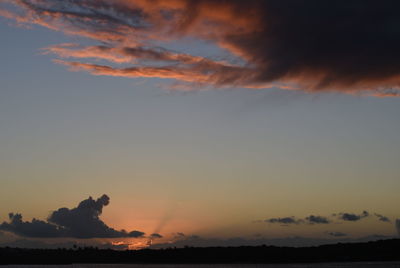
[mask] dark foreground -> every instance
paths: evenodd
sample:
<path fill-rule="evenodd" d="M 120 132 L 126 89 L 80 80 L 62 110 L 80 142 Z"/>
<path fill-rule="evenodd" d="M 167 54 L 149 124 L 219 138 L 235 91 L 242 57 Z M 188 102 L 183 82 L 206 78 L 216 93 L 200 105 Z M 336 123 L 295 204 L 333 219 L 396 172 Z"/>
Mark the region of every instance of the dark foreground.
<path fill-rule="evenodd" d="M 30 249 L 8 248 L 0 248 L 0 264 L 57 264 L 90 263 L 118 264 L 125 263 L 162 263 L 166 264 L 171 263 L 175 264 L 180 263 L 204 264 L 205 263 L 221 264 L 238 263 L 316 263 L 339 262 L 379 262 L 400 261 L 400 239 L 391 239 L 365 243 L 350 243 L 297 248 L 287 247 L 262 246 L 252 247 L 247 246 L 241 247 L 176 248 L 152 250 L 148 249 L 133 251 L 118 251 L 92 248 L 72 249 Z"/>
<path fill-rule="evenodd" d="M 320 263 L 274 264 L 89 264 L 51 265 L 44 264 L 42 265 L 21 265 L 17 264 L 13 265 L 7 265 L 8 268 L 144 268 L 213 268 L 400 268 L 400 262 L 341 262 L 339 263 Z"/>

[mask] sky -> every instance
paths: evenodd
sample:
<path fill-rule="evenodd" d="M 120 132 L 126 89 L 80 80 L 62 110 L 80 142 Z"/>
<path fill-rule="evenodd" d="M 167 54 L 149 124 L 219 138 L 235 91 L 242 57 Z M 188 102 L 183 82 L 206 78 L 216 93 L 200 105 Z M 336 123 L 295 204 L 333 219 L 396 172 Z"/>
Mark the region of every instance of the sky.
<path fill-rule="evenodd" d="M 1 0 L 0 5 L 1 60 L 0 85 L 0 244 L 39 247 L 72 243 L 93 243 L 106 246 L 135 248 L 150 245 L 228 245 L 257 244 L 303 245 L 342 241 L 360 241 L 397 236 L 400 232 L 400 179 L 399 105 L 400 45 L 399 19 L 393 1 L 352 1 L 329 3 L 317 1 L 248 1 L 246 5 L 241 1 L 133 1 L 127 0 L 99 1 Z"/>

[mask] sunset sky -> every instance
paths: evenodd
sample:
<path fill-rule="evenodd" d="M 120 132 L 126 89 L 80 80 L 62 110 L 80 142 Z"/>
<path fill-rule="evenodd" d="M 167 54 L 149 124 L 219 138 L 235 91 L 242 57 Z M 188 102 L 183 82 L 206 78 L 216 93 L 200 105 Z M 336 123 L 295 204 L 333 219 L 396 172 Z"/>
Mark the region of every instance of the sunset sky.
<path fill-rule="evenodd" d="M 400 230 L 400 155 L 400 22 L 398 1 L 282 1 L 96 0 L 0 0 L 0 127 L 0 245 L 54 243 L 79 240 L 100 243 L 121 243 L 127 246 L 154 239 L 154 243 L 218 244 L 263 242 L 304 243 L 343 239 L 348 240 L 398 236 Z M 86 220 L 92 232 L 88 234 L 81 226 Z"/>

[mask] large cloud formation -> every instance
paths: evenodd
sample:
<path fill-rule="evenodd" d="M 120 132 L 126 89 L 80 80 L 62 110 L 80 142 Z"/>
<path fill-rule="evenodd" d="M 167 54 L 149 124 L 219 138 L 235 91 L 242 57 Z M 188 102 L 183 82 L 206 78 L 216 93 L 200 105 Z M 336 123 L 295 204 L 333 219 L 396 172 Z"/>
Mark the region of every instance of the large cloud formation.
<path fill-rule="evenodd" d="M 106 194 L 95 200 L 91 197 L 80 202 L 78 206 L 72 209 L 62 208 L 52 212 L 46 221 L 34 219 L 31 221 L 23 221 L 21 214 L 9 213 L 9 222 L 3 222 L 0 226 L 0 230 L 11 232 L 24 237 L 40 237 L 44 238 L 57 237 L 88 238 L 106 238 L 129 237 L 142 237 L 145 233 L 138 231 L 127 232 L 123 230 L 118 231 L 106 225 L 99 217 L 101 215 L 103 207 L 109 205 L 109 198 Z"/>
<path fill-rule="evenodd" d="M 337 91 L 353 94 L 362 94 L 387 97 L 400 95 L 400 18 L 397 11 L 400 7 L 400 2 L 395 0 L 376 1 L 372 0 L 325 1 L 315 0 L 304 1 L 290 0 L 283 1 L 265 0 L 232 1 L 216 0 L 71 0 L 60 1 L 48 0 L 3 0 L 0 9 L 0 15 L 15 20 L 21 24 L 36 24 L 71 35 L 81 36 L 99 42 L 94 45 L 70 44 L 53 45 L 45 49 L 45 53 L 54 53 L 60 57 L 57 62 L 69 66 L 74 70 L 84 70 L 96 75 L 105 75 L 127 77 L 147 77 L 170 78 L 195 86 L 264 88 L 275 87 L 312 92 Z M 172 51 L 159 46 L 170 41 L 182 40 L 187 37 L 209 42 L 230 52 L 231 58 L 220 60 Z M 99 60 L 110 63 L 99 64 Z"/>

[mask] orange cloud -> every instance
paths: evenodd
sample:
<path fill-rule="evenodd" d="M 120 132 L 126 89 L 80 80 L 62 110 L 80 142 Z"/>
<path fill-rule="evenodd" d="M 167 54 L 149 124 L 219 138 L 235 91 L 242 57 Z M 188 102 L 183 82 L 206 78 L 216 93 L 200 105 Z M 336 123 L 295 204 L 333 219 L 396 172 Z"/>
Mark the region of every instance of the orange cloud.
<path fill-rule="evenodd" d="M 129 67 L 117 68 L 111 65 L 100 65 L 93 63 L 56 61 L 77 70 L 84 70 L 96 75 L 105 75 L 127 77 L 153 77 L 173 79 L 195 85 L 218 87 L 268 88 L 275 86 L 286 89 L 314 92 L 328 92 L 337 91 L 352 94 L 382 97 L 396 97 L 400 95 L 400 59 L 398 31 L 391 30 L 400 24 L 400 19 L 390 1 L 366 2 L 361 6 L 352 0 L 345 4 L 337 2 L 328 4 L 315 0 L 304 2 L 294 1 L 286 2 L 249 0 L 245 2 L 237 0 L 228 1 L 212 0 L 117 0 L 112 2 L 103 0 L 62 1 L 40 0 L 3 0 L 0 10 L 0 15 L 15 20 L 20 24 L 35 24 L 70 35 L 74 35 L 100 42 L 98 45 L 86 46 L 75 44 L 61 44 L 45 48 L 43 53 L 51 53 L 65 59 L 69 58 L 108 61 L 114 64 L 133 64 Z M 223 62 L 195 55 L 176 52 L 160 47 L 160 43 L 182 38 L 189 37 L 210 42 L 230 52 L 231 58 Z M 237 58 L 241 58 L 241 63 L 235 63 Z M 377 7 L 381 12 L 376 14 Z"/>
<path fill-rule="evenodd" d="M 193 56 L 188 54 L 176 53 L 160 48 L 129 47 L 115 47 L 102 45 L 82 47 L 76 44 L 65 43 L 67 44 L 62 44 L 48 47 L 43 49 L 45 54 L 53 53 L 63 58 L 90 58 L 106 60 L 117 63 L 123 63 L 134 62 L 138 60 L 164 61 L 166 62 L 171 61 L 189 64 L 203 62 L 207 62 L 210 64 L 225 64 L 222 62 L 214 62 L 203 57 Z"/>
<path fill-rule="evenodd" d="M 173 65 L 158 67 L 140 67 L 114 68 L 109 66 L 77 62 L 73 62 L 58 60 L 53 60 L 57 63 L 69 66 L 72 71 L 87 71 L 95 75 L 102 75 L 120 77 L 136 78 L 137 77 L 147 77 L 151 78 L 153 77 L 169 79 L 175 79 L 181 81 L 194 83 L 204 85 L 214 84 L 219 83 L 224 84 L 222 83 L 232 84 L 228 82 L 234 79 L 237 73 L 242 73 L 242 71 L 233 68 L 230 72 L 225 72 L 224 69 L 229 67 L 210 64 L 201 62 L 197 64 L 187 67 L 182 67 Z M 209 75 L 209 72 L 214 72 L 214 74 Z M 225 79 L 225 81 L 221 81 L 221 79 Z"/>

